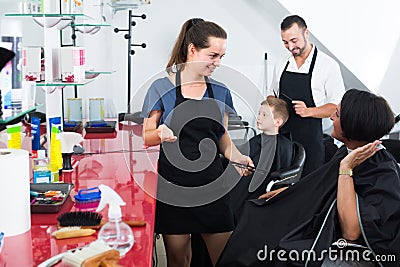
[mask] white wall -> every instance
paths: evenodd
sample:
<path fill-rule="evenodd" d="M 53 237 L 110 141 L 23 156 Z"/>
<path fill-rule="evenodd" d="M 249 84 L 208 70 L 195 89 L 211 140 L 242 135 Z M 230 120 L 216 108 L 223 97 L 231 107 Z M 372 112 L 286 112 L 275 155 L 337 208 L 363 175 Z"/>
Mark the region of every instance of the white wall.
<path fill-rule="evenodd" d="M 216 22 L 228 31 L 228 46 L 227 53 L 223 60 L 224 68 L 215 73 L 216 78 L 228 84 L 233 92 L 235 105 L 241 115 L 251 122 L 254 122 L 254 118 L 251 114 L 258 109 L 259 104 L 263 98 L 262 94 L 265 90 L 264 53 L 268 51 L 271 55 L 277 55 L 273 50 L 284 51 L 279 44 L 278 28 L 270 21 L 266 20 L 264 14 L 259 12 L 255 6 L 250 2 L 243 0 L 236 0 L 234 5 L 228 0 L 217 1 L 205 0 L 200 4 L 196 1 L 173 0 L 167 1 L 155 0 L 148 6 L 143 6 L 133 12 L 137 14 L 146 13 L 147 20 L 135 19 L 138 24 L 134 27 L 133 36 L 133 43 L 147 43 L 146 49 L 135 48 L 136 53 L 132 58 L 132 71 L 133 111 L 140 110 L 143 96 L 149 85 L 144 85 L 150 78 L 163 72 L 174 42 L 184 21 L 193 17 L 199 17 Z M 124 33 L 116 34 L 112 32 L 114 27 L 127 28 L 127 11 L 117 13 L 112 20 L 113 28 L 104 29 L 95 36 L 85 36 L 85 45 L 88 49 L 88 64 L 104 66 L 111 62 L 117 72 L 113 75 L 104 77 L 80 90 L 80 95 L 106 95 L 113 100 L 116 113 L 126 110 L 126 91 L 127 85 L 126 76 L 127 52 L 126 41 L 123 37 Z M 269 45 L 270 36 L 274 36 L 274 46 Z M 90 51 L 90 47 L 100 47 L 100 51 Z M 261 35 L 260 28 L 264 29 Z M 95 58 L 90 54 L 95 53 Z M 241 75 L 237 75 L 239 71 Z"/>
<path fill-rule="evenodd" d="M 331 3 L 325 1 L 263 0 L 221 0 L 217 1 L 207 0 L 200 1 L 188 0 L 152 0 L 150 5 L 134 10 L 135 14 L 147 14 L 147 20 L 135 19 L 137 23 L 133 32 L 133 43 L 147 43 L 147 49 L 135 48 L 136 53 L 132 58 L 132 88 L 133 102 L 132 111 L 140 110 L 142 100 L 150 79 L 155 76 L 162 75 L 171 49 L 183 22 L 190 17 L 199 17 L 219 23 L 228 33 L 228 49 L 223 61 L 224 67 L 215 73 L 215 77 L 229 85 L 233 92 L 235 104 L 239 113 L 251 122 L 255 122 L 250 113 L 257 110 L 266 86 L 265 75 L 270 80 L 274 62 L 287 53 L 281 42 L 279 27 L 281 21 L 290 11 L 304 16 L 314 36 L 371 90 L 379 93 L 387 98 L 396 113 L 400 113 L 400 107 L 398 101 L 396 68 L 398 68 L 400 55 L 400 29 L 396 26 L 394 13 L 399 7 L 395 0 L 386 1 L 382 4 L 368 0 L 359 5 L 360 1 L 346 1 L 342 0 Z M 83 35 L 78 32 L 78 42 L 87 48 L 87 65 L 99 70 L 112 69 L 116 71 L 113 75 L 101 75 L 93 82 L 79 89 L 79 96 L 84 98 L 95 97 L 106 97 L 107 116 L 115 116 L 120 112 L 126 111 L 127 71 L 127 42 L 123 37 L 124 33 L 114 34 L 113 27 L 127 28 L 127 11 L 117 12 L 112 19 L 110 8 L 106 8 L 107 22 L 111 22 L 112 27 L 105 27 L 95 35 Z M 42 37 L 41 30 L 28 18 L 24 18 L 23 45 L 39 45 Z M 98 17 L 99 7 L 94 6 L 99 0 L 85 1 L 85 12 Z M 16 7 L 15 0 L 0 0 L 0 13 L 13 11 L 9 6 Z M 268 52 L 267 76 L 264 69 L 264 52 Z M 64 90 L 66 97 L 72 96 L 72 87 Z"/>
<path fill-rule="evenodd" d="M 252 114 L 256 111 L 265 91 L 264 55 L 267 51 L 272 59 L 277 54 L 273 50 L 285 51 L 279 46 L 273 45 L 277 48 L 271 49 L 269 44 L 270 36 L 274 36 L 276 45 L 279 41 L 277 27 L 249 2 L 244 0 L 237 0 L 232 6 L 232 1 L 224 0 L 220 1 L 204 0 L 200 5 L 197 1 L 189 0 L 172 0 L 168 1 L 154 0 L 150 5 L 142 6 L 134 11 L 135 14 L 147 14 L 147 20 L 135 19 L 138 24 L 134 27 L 133 36 L 133 43 L 146 43 L 148 48 L 134 48 L 136 53 L 132 58 L 132 90 L 133 100 L 132 111 L 140 110 L 143 96 L 149 84 L 144 85 L 150 78 L 161 73 L 167 63 L 170 51 L 184 21 L 193 17 L 199 17 L 216 22 L 226 29 L 228 33 L 228 47 L 227 54 L 223 61 L 225 71 L 216 72 L 215 77 L 224 82 L 232 89 L 236 108 L 249 122 L 255 122 Z M 118 113 L 126 110 L 127 72 L 127 42 L 123 37 L 124 33 L 113 33 L 113 27 L 126 28 L 128 11 L 118 12 L 112 17 L 109 7 L 106 11 L 107 22 L 111 22 L 112 27 L 104 27 L 97 35 L 83 35 L 78 32 L 78 43 L 87 47 L 87 65 L 99 70 L 116 70 L 115 74 L 99 76 L 94 82 L 79 88 L 79 97 L 86 99 L 90 97 L 105 97 L 108 116 L 114 116 Z M 24 45 L 40 45 L 43 35 L 39 26 L 34 25 L 29 18 L 22 18 L 24 26 L 23 41 Z M 96 16 L 99 8 L 94 5 L 100 0 L 85 1 L 85 13 Z M 15 12 L 16 5 L 14 1 L 1 0 L 1 12 Z M 74 96 L 72 88 L 68 88 L 64 90 L 65 98 Z M 258 31 L 263 28 L 262 34 Z"/>
<path fill-rule="evenodd" d="M 350 1 L 340 0 L 334 1 L 300 0 L 280 0 L 278 1 L 292 13 L 302 15 L 306 20 L 310 31 L 352 72 L 373 92 L 380 94 L 388 100 L 396 114 L 400 112 L 400 94 L 398 89 L 399 79 L 398 71 L 400 60 L 400 30 L 398 20 L 398 12 L 400 8 L 400 2 L 395 0 L 379 1 L 368 0 L 360 1 Z"/>

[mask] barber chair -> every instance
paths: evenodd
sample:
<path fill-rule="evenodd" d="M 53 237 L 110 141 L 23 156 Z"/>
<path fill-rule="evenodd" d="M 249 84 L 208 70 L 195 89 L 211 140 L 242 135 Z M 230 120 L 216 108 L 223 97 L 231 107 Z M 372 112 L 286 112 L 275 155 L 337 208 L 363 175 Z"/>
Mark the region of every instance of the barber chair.
<path fill-rule="evenodd" d="M 382 143 L 382 144 L 394 157 L 398 164 L 399 163 L 400 165 L 400 141 L 397 137 L 396 139 L 381 139 Z M 400 123 L 400 114 L 399 114 L 394 118 L 395 122 L 395 126 L 399 121 Z"/>
<path fill-rule="evenodd" d="M 31 122 L 31 118 L 34 117 L 36 117 L 40 119 L 40 123 L 45 123 L 46 121 L 46 114 L 42 112 L 36 111 L 32 111 L 32 112 L 27 113 L 24 119 L 28 122 Z"/>
<path fill-rule="evenodd" d="M 241 116 L 237 116 L 229 115 L 228 120 L 228 131 L 231 138 L 231 139 L 236 146 L 239 146 L 245 144 L 249 139 L 257 134 L 256 130 L 252 127 L 251 127 L 247 121 L 243 121 Z"/>
<path fill-rule="evenodd" d="M 323 136 L 323 140 L 325 151 L 325 156 L 324 163 L 326 163 L 330 161 L 330 160 L 334 155 L 338 149 L 338 146 L 334 143 L 334 139 L 329 135 L 325 134 Z"/>
<path fill-rule="evenodd" d="M 267 186 L 266 189 L 267 192 L 280 188 L 284 187 L 289 186 L 299 181 L 301 176 L 306 157 L 305 149 L 301 144 L 297 142 L 293 142 L 294 144 L 294 154 L 291 166 L 290 167 L 274 171 L 269 176 L 271 180 Z"/>
<path fill-rule="evenodd" d="M 399 164 L 400 162 L 400 140 L 392 139 L 382 139 L 382 144 L 394 157 Z"/>

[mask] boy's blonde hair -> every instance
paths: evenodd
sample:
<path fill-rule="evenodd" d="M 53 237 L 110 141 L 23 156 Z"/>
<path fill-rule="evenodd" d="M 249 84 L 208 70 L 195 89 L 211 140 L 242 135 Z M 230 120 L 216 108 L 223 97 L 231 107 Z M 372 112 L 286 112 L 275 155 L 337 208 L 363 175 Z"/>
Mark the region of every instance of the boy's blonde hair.
<path fill-rule="evenodd" d="M 270 98 L 261 102 L 261 105 L 268 105 L 271 107 L 273 107 L 273 114 L 274 118 L 279 118 L 283 120 L 283 122 L 281 126 L 285 124 L 287 121 L 289 117 L 289 111 L 287 103 L 283 100 L 278 98 Z"/>

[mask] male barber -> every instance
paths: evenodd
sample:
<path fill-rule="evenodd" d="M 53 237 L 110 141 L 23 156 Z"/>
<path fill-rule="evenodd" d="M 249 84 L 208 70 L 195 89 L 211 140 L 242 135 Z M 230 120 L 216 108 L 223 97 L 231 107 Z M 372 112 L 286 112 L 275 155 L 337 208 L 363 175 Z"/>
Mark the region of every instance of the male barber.
<path fill-rule="evenodd" d="M 309 42 L 309 32 L 304 19 L 297 15 L 293 15 L 285 18 L 281 24 L 281 36 L 284 44 L 291 54 L 289 58 L 286 58 L 275 66 L 272 82 L 268 92 L 268 97 L 278 97 L 284 99 L 288 104 L 290 108 L 290 116 L 288 122 L 282 127 L 281 132 L 290 132 L 293 140 L 302 144 L 306 151 L 306 160 L 302 176 L 306 175 L 322 165 L 325 157 L 325 151 L 323 141 L 322 118 L 328 118 L 335 110 L 337 105 L 345 91 L 343 81 L 338 63 L 326 54 L 318 50 L 315 45 Z"/>

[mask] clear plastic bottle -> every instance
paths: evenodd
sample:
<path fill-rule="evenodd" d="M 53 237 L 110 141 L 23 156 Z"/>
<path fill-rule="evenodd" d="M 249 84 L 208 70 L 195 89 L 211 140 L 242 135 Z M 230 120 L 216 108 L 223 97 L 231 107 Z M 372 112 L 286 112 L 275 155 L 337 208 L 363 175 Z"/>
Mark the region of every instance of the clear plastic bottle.
<path fill-rule="evenodd" d="M 114 190 L 109 187 L 105 185 L 101 184 L 99 188 L 101 192 L 101 199 L 97 211 L 102 210 L 107 204 L 109 205 L 108 216 L 108 221 L 100 230 L 98 234 L 98 240 L 102 241 L 114 249 L 117 249 L 120 253 L 121 257 L 125 255 L 132 247 L 134 243 L 134 237 L 133 233 L 131 229 L 127 224 L 122 221 L 122 217 L 121 206 L 126 204 L 118 194 Z"/>
<path fill-rule="evenodd" d="M 114 249 L 117 249 L 120 253 L 121 257 L 125 255 L 132 247 L 134 243 L 134 238 L 133 233 L 130 227 L 120 219 L 109 219 L 109 222 L 104 225 L 100 230 L 98 234 L 98 239 L 108 245 Z"/>
<path fill-rule="evenodd" d="M 33 159 L 33 179 L 34 183 L 50 183 L 51 181 L 51 172 L 49 166 L 49 159 L 45 157 L 45 151 L 43 150 L 38 150 L 38 157 Z"/>

